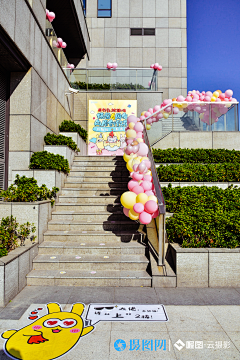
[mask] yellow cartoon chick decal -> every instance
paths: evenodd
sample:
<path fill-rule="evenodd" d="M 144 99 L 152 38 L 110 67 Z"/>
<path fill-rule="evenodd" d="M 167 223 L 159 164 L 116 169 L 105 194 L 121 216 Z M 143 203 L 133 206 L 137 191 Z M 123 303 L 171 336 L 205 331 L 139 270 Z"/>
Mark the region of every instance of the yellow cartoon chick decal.
<path fill-rule="evenodd" d="M 5 343 L 5 353 L 10 357 L 14 359 L 31 360 L 50 360 L 55 359 L 65 354 L 75 346 L 81 337 L 91 332 L 94 328 L 92 325 L 84 328 L 83 321 L 81 316 L 84 309 L 84 305 L 80 303 L 77 303 L 72 306 L 71 312 L 61 311 L 60 305 L 56 303 L 49 303 L 47 306 L 48 310 L 48 314 L 39 318 L 29 325 L 19 330 L 10 330 L 6 331 L 2 334 L 2 338 L 7 340 Z"/>

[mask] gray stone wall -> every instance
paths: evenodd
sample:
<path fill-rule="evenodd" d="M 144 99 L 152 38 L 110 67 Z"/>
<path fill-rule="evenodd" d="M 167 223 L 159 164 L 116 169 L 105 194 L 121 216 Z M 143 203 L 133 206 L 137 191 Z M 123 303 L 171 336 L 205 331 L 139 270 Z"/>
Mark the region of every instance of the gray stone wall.
<path fill-rule="evenodd" d="M 15 72 L 11 72 L 10 121 L 9 146 L 9 180 L 11 180 L 11 170 L 16 169 L 27 169 L 29 164 L 30 158 L 33 152 L 43 150 L 44 141 L 44 137 L 47 132 L 59 133 L 58 126 L 65 119 L 71 119 L 73 116 L 73 96 L 68 97 L 69 101 L 68 103 L 65 93 L 69 87 L 68 81 L 49 44 L 45 36 L 46 14 L 46 0 L 0 0 L 0 24 L 24 56 L 32 66 L 27 73 Z"/>
<path fill-rule="evenodd" d="M 90 61 L 84 60 L 78 65 L 81 67 L 105 67 L 108 62 L 117 62 L 120 67 L 148 67 L 153 63 L 158 62 L 163 66 L 163 70 L 159 74 L 158 89 L 163 91 L 163 98 L 174 98 L 181 94 L 187 96 L 187 43 L 186 36 L 186 0 L 112 0 L 112 18 L 97 18 L 97 0 L 92 0 L 87 2 L 87 21 L 91 40 Z M 155 28 L 155 36 L 130 36 L 130 28 Z"/>

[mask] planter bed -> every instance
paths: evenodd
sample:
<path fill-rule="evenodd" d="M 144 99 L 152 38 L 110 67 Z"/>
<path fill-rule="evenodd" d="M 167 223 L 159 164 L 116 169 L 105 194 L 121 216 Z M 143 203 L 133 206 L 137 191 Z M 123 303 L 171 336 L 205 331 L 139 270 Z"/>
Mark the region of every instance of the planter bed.
<path fill-rule="evenodd" d="M 206 186 L 211 187 L 216 186 L 219 188 L 225 189 L 229 187 L 227 186 L 233 185 L 239 187 L 240 187 L 240 182 L 162 182 L 160 181 L 161 188 L 162 187 L 167 187 L 170 183 L 174 189 L 174 187 L 176 187 L 181 186 L 179 187 L 192 186 Z"/>
<path fill-rule="evenodd" d="M 0 257 L 0 306 L 6 306 L 10 300 L 11 300 L 27 285 L 26 276 L 32 269 L 32 263 L 33 259 L 37 256 L 38 252 L 38 244 L 25 243 L 27 244 L 23 247 L 19 247 L 13 250 L 6 256 Z"/>
<path fill-rule="evenodd" d="M 67 159 L 69 164 L 69 167 L 71 167 L 75 156 L 76 154 L 77 156 L 78 152 L 76 152 L 69 148 L 68 146 L 64 145 L 44 145 L 44 151 L 46 151 L 55 155 L 60 155 Z"/>
<path fill-rule="evenodd" d="M 177 276 L 177 287 L 239 287 L 240 271 L 240 248 L 231 249 L 225 248 L 182 248 L 178 243 L 169 243 L 167 255 L 167 259 L 171 264 Z"/>
<path fill-rule="evenodd" d="M 66 137 L 71 137 L 73 141 L 78 145 L 76 146 L 80 149 L 80 153 L 78 153 L 78 155 L 83 156 L 87 156 L 87 146 L 85 141 L 81 138 L 77 132 L 60 132 L 59 135 L 68 136 Z"/>
<path fill-rule="evenodd" d="M 51 204 L 50 200 L 43 200 L 45 201 L 33 202 L 0 202 L 0 218 L 11 216 L 16 217 L 18 223 L 22 224 L 27 222 L 34 223 L 36 229 L 36 233 L 37 238 L 36 238 L 35 242 L 41 243 L 43 240 L 43 233 L 47 230 L 48 222 L 51 218 Z M 10 252 L 11 255 L 14 252 Z"/>

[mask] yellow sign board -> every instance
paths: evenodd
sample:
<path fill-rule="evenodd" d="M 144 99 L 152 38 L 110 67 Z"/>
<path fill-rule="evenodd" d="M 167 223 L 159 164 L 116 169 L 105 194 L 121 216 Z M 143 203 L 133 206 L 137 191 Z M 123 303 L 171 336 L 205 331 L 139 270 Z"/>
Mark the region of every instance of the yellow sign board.
<path fill-rule="evenodd" d="M 137 116 L 137 100 L 89 100 L 89 109 L 88 132 L 88 155 L 96 155 L 109 156 L 124 155 L 123 151 L 126 145 L 125 136 L 125 129 L 127 126 L 127 118 L 129 115 L 133 115 Z"/>

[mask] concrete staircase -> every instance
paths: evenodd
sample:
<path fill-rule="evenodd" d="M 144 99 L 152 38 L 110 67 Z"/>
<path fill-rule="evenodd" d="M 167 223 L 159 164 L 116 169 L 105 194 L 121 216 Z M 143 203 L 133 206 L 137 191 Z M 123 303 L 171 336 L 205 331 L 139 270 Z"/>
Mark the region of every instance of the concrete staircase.
<path fill-rule="evenodd" d="M 71 170 L 61 194 L 52 214 L 52 219 L 48 224 L 48 229 L 44 235 L 44 240 L 39 246 L 39 253 L 33 262 L 33 269 L 27 276 L 27 285 L 61 285 L 84 286 L 151 286 L 151 277 L 146 270 L 150 262 L 145 255 L 147 249 L 143 241 L 144 237 L 139 230 L 139 223 L 131 220 L 124 216 L 120 202 L 120 195 L 127 190 L 127 183 L 129 179 L 129 175 L 122 157 L 86 157 L 76 156 Z"/>

